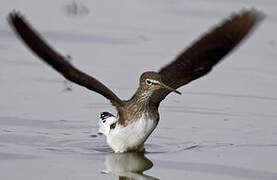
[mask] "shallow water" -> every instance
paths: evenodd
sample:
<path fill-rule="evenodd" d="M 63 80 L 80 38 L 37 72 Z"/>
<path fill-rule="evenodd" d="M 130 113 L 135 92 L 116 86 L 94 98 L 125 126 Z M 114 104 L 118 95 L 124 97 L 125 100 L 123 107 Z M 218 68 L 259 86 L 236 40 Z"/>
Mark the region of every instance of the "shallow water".
<path fill-rule="evenodd" d="M 123 179 L 127 177 L 131 179 L 231 179 L 254 179 L 273 180 L 277 179 L 276 157 L 277 145 L 277 99 L 276 68 L 277 42 L 276 35 L 277 2 L 273 0 L 264 1 L 260 0 L 213 1 L 209 0 L 181 1 L 162 0 L 158 1 L 81 1 L 89 9 L 88 14 L 67 15 L 64 9 L 69 1 L 24 1 L 14 0 L 2 3 L 1 10 L 0 36 L 2 40 L 0 44 L 1 57 L 0 68 L 0 179 Z M 99 79 L 124 99 L 129 98 L 136 89 L 139 75 L 145 70 L 157 70 L 172 59 L 193 40 L 232 12 L 253 6 L 267 13 L 267 18 L 252 36 L 237 50 L 229 56 L 207 76 L 179 89 L 184 94 L 180 96 L 172 94 L 163 102 L 160 108 L 161 119 L 156 129 L 147 141 L 145 154 L 133 153 L 113 154 L 107 145 L 104 137 L 97 134 L 97 125 L 99 113 L 103 111 L 115 112 L 109 102 L 95 93 L 65 81 L 61 76 L 42 63 L 19 42 L 4 19 L 13 8 L 21 11 L 37 30 L 43 34 L 50 44 L 62 53 L 71 55 L 76 66 Z M 69 86 L 72 90 L 68 91 Z"/>

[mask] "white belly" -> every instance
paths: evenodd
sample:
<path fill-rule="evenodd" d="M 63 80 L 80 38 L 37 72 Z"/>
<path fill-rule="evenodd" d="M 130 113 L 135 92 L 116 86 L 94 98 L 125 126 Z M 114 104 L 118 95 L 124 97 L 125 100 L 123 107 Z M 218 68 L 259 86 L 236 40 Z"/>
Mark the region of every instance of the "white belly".
<path fill-rule="evenodd" d="M 139 150 L 141 148 L 148 137 L 150 135 L 157 125 L 157 122 L 154 120 L 142 118 L 125 127 L 118 124 L 115 128 L 115 129 L 111 130 L 108 136 L 107 137 L 107 142 L 112 149 L 116 152 L 123 152 L 135 150 Z"/>

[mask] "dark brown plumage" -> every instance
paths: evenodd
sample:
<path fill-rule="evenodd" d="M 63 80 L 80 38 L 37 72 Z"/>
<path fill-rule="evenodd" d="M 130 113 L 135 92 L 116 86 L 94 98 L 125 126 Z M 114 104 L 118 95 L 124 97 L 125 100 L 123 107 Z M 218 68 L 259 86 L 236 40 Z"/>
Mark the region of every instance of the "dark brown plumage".
<path fill-rule="evenodd" d="M 111 101 L 112 105 L 119 106 L 123 103 L 113 92 L 100 82 L 94 78 L 81 71 L 76 68 L 68 61 L 66 57 L 58 53 L 49 46 L 46 42 L 24 19 L 18 12 L 13 12 L 9 14 L 8 20 L 10 24 L 14 29 L 17 34 L 27 45 L 31 50 L 45 62 L 50 65 L 60 73 L 68 80 L 85 87 L 91 90 L 99 93 Z"/>
<path fill-rule="evenodd" d="M 240 43 L 256 26 L 265 16 L 254 8 L 249 10 L 244 10 L 237 14 L 233 14 L 230 18 L 225 20 L 220 24 L 209 31 L 182 53 L 173 61 L 164 67 L 158 72 L 149 72 L 143 73 L 140 79 L 140 84 L 138 89 L 131 99 L 126 101 L 121 100 L 109 89 L 99 81 L 77 69 L 61 55 L 52 49 L 24 19 L 18 12 L 11 12 L 8 18 L 11 25 L 17 34 L 27 45 L 30 49 L 44 61 L 50 65 L 60 73 L 67 79 L 98 93 L 110 100 L 112 104 L 116 107 L 119 113 L 119 123 L 125 126 L 132 122 L 137 120 L 140 115 L 146 111 L 150 119 L 159 119 L 158 108 L 160 103 L 169 93 L 182 86 L 192 81 L 205 75 L 211 71 L 212 67 L 220 61 Z M 147 83 L 146 79 L 151 79 L 156 81 Z"/>
<path fill-rule="evenodd" d="M 262 13 L 254 9 L 248 10 L 242 10 L 239 14 L 234 14 L 230 17 L 222 21 L 222 23 L 213 28 L 207 33 L 205 34 L 195 42 L 188 48 L 178 56 L 175 60 L 171 62 L 160 70 L 159 73 L 162 77 L 162 81 L 169 86 L 176 89 L 188 83 L 205 75 L 212 70 L 212 67 L 220 61 L 248 36 L 251 31 L 257 26 L 259 22 L 264 19 L 265 15 Z M 159 90 L 153 95 L 152 100 L 158 107 L 160 103 L 170 92 L 165 90 Z"/>

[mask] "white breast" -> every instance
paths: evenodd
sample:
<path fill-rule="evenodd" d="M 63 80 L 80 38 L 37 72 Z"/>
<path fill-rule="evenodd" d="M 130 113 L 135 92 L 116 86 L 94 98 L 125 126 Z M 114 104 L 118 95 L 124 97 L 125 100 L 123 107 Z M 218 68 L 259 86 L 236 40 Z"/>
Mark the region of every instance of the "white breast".
<path fill-rule="evenodd" d="M 138 150 L 141 148 L 148 137 L 150 135 L 157 125 L 157 121 L 150 119 L 146 119 L 143 115 L 143 117 L 136 121 L 131 124 L 130 124 L 125 127 L 119 124 L 114 128 L 116 129 L 111 130 L 108 136 L 107 137 L 107 142 L 112 149 L 116 152 L 124 152 L 134 150 Z"/>

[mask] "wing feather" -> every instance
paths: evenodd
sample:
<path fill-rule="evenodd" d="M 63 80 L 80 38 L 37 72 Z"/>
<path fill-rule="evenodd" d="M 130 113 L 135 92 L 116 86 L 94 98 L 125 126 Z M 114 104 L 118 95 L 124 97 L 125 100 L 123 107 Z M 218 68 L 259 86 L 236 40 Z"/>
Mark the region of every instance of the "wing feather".
<path fill-rule="evenodd" d="M 162 82 L 171 87 L 176 89 L 188 83 L 205 75 L 212 70 L 213 66 L 217 64 L 221 60 L 228 54 L 248 35 L 264 17 L 264 14 L 254 9 L 244 10 L 237 14 L 233 14 L 230 18 L 226 19 L 220 24 L 212 29 L 207 33 L 202 36 L 199 40 L 195 42 L 187 49 L 178 56 L 175 60 L 171 62 L 160 70 L 159 73 L 162 77 Z M 166 90 L 157 90 L 152 96 L 152 102 L 159 106 L 160 103 L 170 92 Z"/>
<path fill-rule="evenodd" d="M 47 63 L 64 76 L 68 80 L 85 87 L 102 95 L 111 101 L 112 105 L 119 106 L 123 103 L 112 91 L 96 79 L 81 71 L 76 68 L 69 62 L 67 58 L 61 55 L 51 48 L 46 42 L 25 20 L 18 12 L 13 12 L 8 15 L 8 20 L 10 24 L 16 33 L 25 44 L 38 56 L 45 62 Z"/>

